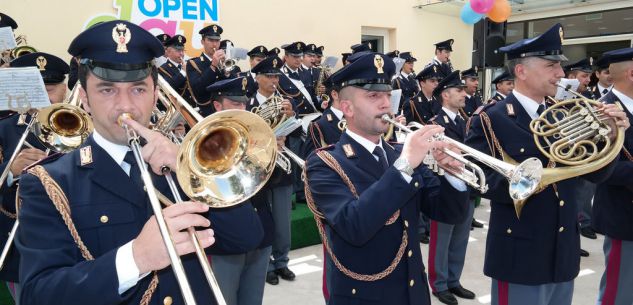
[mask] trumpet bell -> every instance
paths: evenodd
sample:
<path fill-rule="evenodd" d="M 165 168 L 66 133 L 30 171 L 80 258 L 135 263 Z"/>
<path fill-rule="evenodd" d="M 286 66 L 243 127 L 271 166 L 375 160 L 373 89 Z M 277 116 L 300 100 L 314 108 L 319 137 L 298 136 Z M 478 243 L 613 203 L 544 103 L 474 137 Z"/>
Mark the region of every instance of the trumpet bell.
<path fill-rule="evenodd" d="M 541 180 L 543 167 L 540 161 L 536 158 L 529 158 L 518 165 L 512 170 L 509 179 L 509 193 L 515 204 L 519 201 L 525 200 L 527 198 L 532 195 L 537 188 Z M 519 212 L 522 207 L 517 208 L 517 215 Z"/>
<path fill-rule="evenodd" d="M 240 203 L 251 197 L 261 189 L 269 178 L 274 169 L 277 152 L 275 137 L 272 130 L 263 119 L 252 113 L 240 110 L 225 110 L 214 114 L 197 123 L 187 134 L 181 144 L 177 160 L 177 176 L 179 183 L 183 190 L 191 199 L 203 202 L 214 208 L 230 207 Z"/>
<path fill-rule="evenodd" d="M 54 151 L 66 153 L 78 148 L 88 137 L 93 132 L 93 123 L 89 116 L 84 110 L 79 107 L 63 103 L 61 104 L 55 104 L 40 110 L 37 116 L 37 124 L 35 124 L 33 132 L 43 145 Z"/>

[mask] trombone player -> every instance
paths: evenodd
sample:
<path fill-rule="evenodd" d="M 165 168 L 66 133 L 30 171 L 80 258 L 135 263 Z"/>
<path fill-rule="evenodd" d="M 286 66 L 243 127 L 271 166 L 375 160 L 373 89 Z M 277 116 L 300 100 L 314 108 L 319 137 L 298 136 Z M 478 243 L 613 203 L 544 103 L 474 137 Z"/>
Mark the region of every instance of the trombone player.
<path fill-rule="evenodd" d="M 558 171 L 556 175 L 561 176 L 565 173 L 572 177 L 550 185 L 531 196 L 522 210 L 520 220 L 508 192 L 508 183 L 505 177 L 490 170 L 485 173 L 490 190 L 482 196 L 491 199 L 490 227 L 486 247 L 484 274 L 492 278 L 492 304 L 527 305 L 571 305 L 575 277 L 579 274 L 580 244 L 577 226 L 577 212 L 575 193 L 579 177 L 573 177 L 574 168 L 565 166 L 557 161 L 550 160 L 537 148 L 530 122 L 552 105 L 546 105 L 545 96 L 555 96 L 557 83 L 564 75 L 560 62 L 568 60 L 562 53 L 563 30 L 560 24 L 556 24 L 539 36 L 522 40 L 499 49 L 507 55 L 509 71 L 515 80 L 515 88 L 509 96 L 501 101 L 489 104 L 478 110 L 471 120 L 472 125 L 466 139 L 466 145 L 493 156 L 512 159 L 521 162 L 532 156 L 539 159 L 547 172 L 555 164 Z M 614 105 L 607 105 L 599 109 L 611 125 L 613 119 L 612 131 L 630 126 L 624 112 Z M 604 168 L 582 176 L 591 181 L 598 182 L 607 178 L 613 168 L 612 164 L 604 164 Z"/>
<path fill-rule="evenodd" d="M 420 165 L 426 153 L 432 151 L 439 165 L 456 169 L 461 166 L 441 151 L 448 146 L 443 142 L 430 139 L 444 129 L 438 126 L 426 126 L 408 136 L 403 147 L 393 147 L 380 137 L 390 128 L 380 117 L 390 112 L 391 79 L 395 71 L 395 64 L 385 55 L 368 52 L 332 75 L 332 82 L 341 88 L 339 92 L 341 109 L 347 122 L 347 128 L 335 145 L 312 153 L 306 163 L 306 198 L 319 224 L 324 230 L 322 236 L 326 250 L 326 283 L 329 294 L 328 304 L 333 305 L 370 300 L 376 304 L 431 304 L 429 296 L 416 226 L 421 208 L 431 215 L 447 215 L 449 209 L 460 215 L 466 212 L 467 193 L 465 183 L 450 176 L 440 179 L 424 166 Z M 451 193 L 442 203 L 439 197 Z"/>
<path fill-rule="evenodd" d="M 23 148 L 12 163 L 8 164 L 9 158 L 17 148 L 20 138 L 27 128 L 27 124 L 33 117 L 33 110 L 23 115 L 15 112 L 0 121 L 0 156 L 5 156 L 5 160 L 0 165 L 0 173 L 10 166 L 7 178 L 0 187 L 2 207 L 0 226 L 1 226 L 0 236 L 4 237 L 1 243 L 5 245 L 9 234 L 15 222 L 16 192 L 21 173 L 28 166 L 46 157 L 46 149 L 36 137 L 31 133 L 27 136 L 27 142 L 31 147 Z M 61 59 L 53 55 L 45 53 L 31 53 L 11 61 L 11 67 L 39 67 L 51 104 L 63 103 L 66 91 L 65 79 L 70 67 Z M 19 304 L 20 285 L 19 274 L 19 252 L 12 246 L 0 274 L 0 278 L 8 284 L 9 290 L 16 303 Z"/>
<path fill-rule="evenodd" d="M 178 287 L 168 254 L 155 217 L 152 213 L 140 174 L 140 168 L 128 146 L 128 137 L 121 123 L 136 131 L 146 142 L 142 149 L 142 156 L 153 173 L 160 173 L 163 166 L 175 169 L 178 147 L 158 132 L 147 129 L 158 96 L 157 71 L 151 61 L 164 52 L 162 44 L 149 32 L 130 22 L 117 20 L 96 25 L 79 34 L 69 46 L 69 53 L 80 58 L 79 77 L 84 108 L 93 116 L 94 132 L 80 148 L 68 154 L 49 159 L 29 169 L 21 177 L 20 197 L 23 204 L 19 215 L 21 224 L 15 242 L 24 262 L 20 272 L 22 284 L 21 303 L 29 304 L 183 304 L 183 297 Z M 195 255 L 188 255 L 195 249 L 185 229 L 194 226 L 202 247 L 230 248 L 243 241 L 231 241 L 230 232 L 238 228 L 229 228 L 223 239 L 215 243 L 214 232 L 223 230 L 221 226 L 210 226 L 216 215 L 208 212 L 209 206 L 198 202 L 187 202 L 164 207 L 163 212 L 178 254 L 181 258 L 197 304 L 214 304 L 213 296 Z M 165 179 L 153 174 L 154 186 L 164 194 L 170 193 Z M 243 248 L 256 247 L 257 242 L 241 244 Z M 120 117 L 124 113 L 130 114 L 133 119 Z"/>

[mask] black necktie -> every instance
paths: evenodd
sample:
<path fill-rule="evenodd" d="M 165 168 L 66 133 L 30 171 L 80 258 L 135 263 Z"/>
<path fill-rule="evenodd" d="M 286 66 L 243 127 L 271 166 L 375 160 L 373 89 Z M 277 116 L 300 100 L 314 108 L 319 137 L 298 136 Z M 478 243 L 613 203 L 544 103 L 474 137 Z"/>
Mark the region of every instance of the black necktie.
<path fill-rule="evenodd" d="M 608 93 L 608 89 L 603 89 L 602 92 L 603 95 Z"/>
<path fill-rule="evenodd" d="M 377 157 L 378 157 L 378 161 L 384 171 L 385 170 L 389 167 L 384 151 L 380 146 L 376 146 L 373 152 L 373 155 Z"/>
<path fill-rule="evenodd" d="M 298 73 L 296 72 L 289 72 L 289 77 L 296 80 L 300 80 L 300 77 Z"/>
<path fill-rule="evenodd" d="M 544 104 L 540 104 L 537 110 L 537 114 L 540 116 L 545 110 L 545 106 Z"/>
<path fill-rule="evenodd" d="M 463 118 L 459 115 L 457 115 L 455 119 L 455 122 L 460 131 L 465 131 L 465 122 Z"/>
<path fill-rule="evenodd" d="M 182 64 L 178 64 L 178 66 L 177 66 L 180 71 L 182 68 Z"/>
<path fill-rule="evenodd" d="M 130 167 L 129 176 L 133 183 L 135 183 L 138 187 L 143 188 L 144 184 L 142 180 L 141 173 L 132 151 L 128 151 L 124 157 L 124 161 L 130 165 Z"/>

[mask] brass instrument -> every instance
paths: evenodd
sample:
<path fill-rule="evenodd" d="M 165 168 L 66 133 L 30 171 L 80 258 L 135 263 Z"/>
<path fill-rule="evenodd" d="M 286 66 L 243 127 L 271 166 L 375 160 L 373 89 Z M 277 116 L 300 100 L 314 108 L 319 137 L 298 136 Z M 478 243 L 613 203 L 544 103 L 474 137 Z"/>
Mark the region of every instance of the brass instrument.
<path fill-rule="evenodd" d="M 276 148 L 272 131 L 262 119 L 247 111 L 230 110 L 219 112 L 204 118 L 191 107 L 160 75 L 158 79 L 159 100 L 168 108 L 153 128 L 165 133 L 182 121 L 193 127 L 181 142 L 177 158 L 178 164 L 177 176 L 181 188 L 190 198 L 204 203 L 214 208 L 229 207 L 245 201 L 262 188 L 271 175 Z M 205 253 L 196 236 L 193 228 L 189 228 L 188 232 L 196 250 L 196 254 L 204 272 L 206 279 L 214 294 L 218 304 L 225 305 L 226 303 L 211 268 Z M 187 281 L 182 264 L 174 249 L 173 256 L 170 252 L 170 258 L 186 304 L 195 304 L 190 286 Z M 177 202 L 182 202 L 171 174 L 171 169 L 164 168 L 163 172 Z M 162 229 L 159 220 L 159 227 L 168 250 L 173 247 L 166 225 Z M 164 221 L 160 205 L 151 202 L 157 219 Z M 135 142 L 135 136 L 132 132 L 129 138 Z M 147 192 L 152 197 L 156 197 L 156 192 Z M 150 184 L 146 183 L 147 190 L 153 190 Z M 137 162 L 141 156 L 139 151 Z"/>
<path fill-rule="evenodd" d="M 20 35 L 15 38 L 16 43 L 16 47 L 10 50 L 6 50 L 6 52 L 3 52 L 3 56 L 1 59 L 0 64 L 4 63 L 8 63 L 17 58 L 24 55 L 32 53 L 39 52 L 35 48 L 27 44 L 27 40 L 25 35 Z"/>
<path fill-rule="evenodd" d="M 458 161 L 464 164 L 464 169 L 458 172 L 452 169 L 440 169 L 429 153 L 423 162 L 440 175 L 445 170 L 452 175 L 479 190 L 482 194 L 486 192 L 488 188 L 483 170 L 476 164 L 464 158 L 469 156 L 482 163 L 501 174 L 509 180 L 509 192 L 511 197 L 516 200 L 523 200 L 532 194 L 541 180 L 542 164 L 537 158 L 529 158 L 518 165 L 507 163 L 488 155 L 482 153 L 458 141 L 452 139 L 441 134 L 438 134 L 433 136 L 433 141 L 443 141 L 461 150 L 464 154 L 458 154 L 446 148 L 443 152 Z M 423 125 L 413 122 L 406 126 L 391 118 L 389 114 L 382 115 L 383 120 L 390 123 L 408 133 L 413 133 L 411 127 L 422 128 Z"/>
<path fill-rule="evenodd" d="M 319 87 L 323 86 L 325 80 L 330 74 L 331 67 L 330 67 L 326 65 L 315 65 L 315 67 L 320 68 L 320 70 L 318 78 L 315 87 L 316 91 L 317 89 L 318 91 Z M 329 102 L 330 98 L 326 91 L 325 93 L 318 95 L 318 97 L 324 102 Z"/>
<path fill-rule="evenodd" d="M 565 88 L 565 89 L 577 96 L 577 98 L 562 101 L 548 107 L 539 117 L 530 123 L 530 128 L 534 135 L 535 144 L 541 152 L 552 161 L 570 166 L 557 168 L 544 168 L 541 181 L 537 185 L 536 190 L 541 191 L 551 184 L 570 178 L 583 175 L 598 170 L 613 161 L 619 154 L 624 142 L 624 128 L 617 128 L 615 142 L 608 137 L 612 129 L 605 121 L 610 119 L 594 108 L 603 105 L 598 101 L 587 99 L 579 93 Z M 521 210 L 529 197 L 514 201 L 517 217 L 520 217 Z M 504 161 L 512 163 L 517 162 L 502 152 Z"/>
<path fill-rule="evenodd" d="M 276 89 L 275 93 L 259 106 L 253 108 L 251 111 L 259 116 L 273 129 L 281 124 L 286 120 L 289 119 L 282 110 L 282 103 L 284 98 Z M 295 162 L 299 167 L 303 169 L 305 161 L 285 146 L 277 153 L 276 164 L 289 175 L 292 171 L 291 160 Z"/>
<path fill-rule="evenodd" d="M 80 85 L 78 83 L 72 91 L 69 99 L 63 103 L 55 104 L 51 105 L 40 110 L 34 114 L 17 144 L 13 153 L 0 177 L 0 185 L 4 184 L 12 165 L 23 146 L 30 146 L 26 140 L 29 133 L 33 133 L 40 142 L 50 150 L 64 153 L 69 152 L 79 147 L 86 140 L 93 130 L 93 125 L 90 116 L 81 108 L 79 99 L 77 98 Z M 16 220 L 13 227 L 0 255 L 0 270 L 3 267 L 15 236 L 15 233 L 19 225 L 19 220 Z"/>

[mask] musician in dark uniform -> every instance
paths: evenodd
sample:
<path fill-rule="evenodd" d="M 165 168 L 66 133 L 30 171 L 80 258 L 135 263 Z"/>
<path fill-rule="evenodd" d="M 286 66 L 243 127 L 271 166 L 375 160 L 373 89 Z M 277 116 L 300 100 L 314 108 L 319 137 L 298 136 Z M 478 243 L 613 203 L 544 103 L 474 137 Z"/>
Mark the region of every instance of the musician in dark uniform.
<path fill-rule="evenodd" d="M 352 49 L 352 53 L 350 54 L 354 54 L 362 52 L 370 52 L 372 48 L 371 43 L 367 42 L 362 43 L 356 44 L 350 46 L 351 51 Z"/>
<path fill-rule="evenodd" d="M 319 77 L 320 69 L 315 66 L 315 62 L 317 55 L 317 46 L 314 44 L 306 44 L 304 50 L 304 54 L 301 65 L 299 69 L 300 77 L 311 97 L 320 112 L 322 110 L 321 103 L 318 99 L 316 93 L 316 89 L 315 87 Z"/>
<path fill-rule="evenodd" d="M 162 43 L 166 51 L 166 43 L 170 40 L 171 36 L 167 34 L 164 33 L 154 36 Z M 156 60 L 154 60 L 156 66 L 159 67 L 166 63 L 168 60 L 166 54 L 164 54 L 154 59 Z M 76 77 L 75 80 L 76 82 Z"/>
<path fill-rule="evenodd" d="M 341 134 L 344 129 L 345 125 L 343 118 L 343 114 L 340 108 L 340 101 L 338 93 L 338 88 L 331 82 L 331 78 L 328 78 L 325 82 L 326 91 L 330 99 L 330 105 L 319 118 L 311 122 L 307 130 L 306 147 L 303 156 L 305 159 L 313 150 L 323 148 L 336 143 L 339 139 Z"/>
<path fill-rule="evenodd" d="M 392 86 L 394 90 L 401 89 L 402 93 L 400 101 L 399 109 L 402 109 L 405 104 L 412 99 L 415 95 L 419 93 L 420 88 L 415 77 L 414 68 L 414 63 L 418 60 L 409 52 L 401 52 L 398 57 L 406 61 L 405 62 L 402 68 L 392 82 Z"/>
<path fill-rule="evenodd" d="M 315 57 L 314 64 L 317 66 L 321 66 L 323 57 L 324 46 L 320 46 L 316 48 L 315 53 L 316 56 Z"/>
<path fill-rule="evenodd" d="M 27 125 L 32 119 L 33 110 L 25 114 L 13 112 L 7 117 L 0 119 L 0 172 L 8 171 L 7 178 L 0 187 L 0 219 L 0 237 L 0 244 L 5 245 L 9 234 L 15 222 L 16 193 L 21 173 L 25 167 L 46 157 L 46 147 L 30 132 L 25 142 L 13 163 L 9 164 L 9 160 L 15 151 L 19 141 L 26 130 Z M 70 67 L 61 59 L 51 54 L 37 52 L 21 56 L 10 63 L 10 67 L 38 67 L 40 71 L 52 104 L 63 102 L 66 91 L 65 79 Z M 10 291 L 16 303 L 19 304 L 20 285 L 19 274 L 19 253 L 13 245 L 0 272 L 0 279 L 7 282 Z"/>
<path fill-rule="evenodd" d="M 252 72 L 252 68 L 256 66 L 260 62 L 268 56 L 268 50 L 264 45 L 260 45 L 251 49 L 247 54 L 249 57 L 249 64 L 250 68 L 249 71 L 244 72 L 240 72 L 238 75 L 241 77 L 246 77 L 247 81 L 247 95 L 250 99 L 257 91 L 257 83 L 255 77 L 257 76 Z"/>
<path fill-rule="evenodd" d="M 462 112 L 466 116 L 466 120 L 474 113 L 476 109 L 483 105 L 480 94 L 478 89 L 479 83 L 478 67 L 474 67 L 463 71 L 461 76 L 465 86 L 464 90 L 466 94 L 466 98 L 465 105 Z"/>
<path fill-rule="evenodd" d="M 417 74 L 416 79 L 421 89 L 419 93 L 410 100 L 403 107 L 403 113 L 408 123 L 409 122 L 413 121 L 424 124 L 427 124 L 434 115 L 438 113 L 441 108 L 441 104 L 433 94 L 433 90 L 437 87 L 439 81 L 442 77 L 439 71 L 439 66 L 435 65 L 432 65 L 427 67 Z"/>
<path fill-rule="evenodd" d="M 223 30 L 221 26 L 213 24 L 202 29 L 198 32 L 201 36 L 201 43 L 203 47 L 203 53 L 198 57 L 192 58 L 187 61 L 186 68 L 188 100 L 194 107 L 199 107 L 199 111 L 201 115 L 206 116 L 213 113 L 213 106 L 210 100 L 210 93 L 206 91 L 206 87 L 217 81 L 225 78 L 224 71 L 221 71 L 219 67 L 225 61 L 225 52 L 219 49 L 221 36 Z"/>
<path fill-rule="evenodd" d="M 593 81 L 594 85 L 590 87 L 593 92 L 595 97 L 599 98 L 607 94 L 610 90 L 613 84 L 613 80 L 610 74 L 609 67 L 609 63 L 606 57 L 602 56 L 596 63 L 596 68 L 592 76 L 595 81 Z"/>
<path fill-rule="evenodd" d="M 244 238 L 248 240 L 247 234 L 262 234 L 263 238 L 257 248 L 249 251 L 236 252 L 223 252 L 215 253 L 211 257 L 213 269 L 225 299 L 228 305 L 239 305 L 262 304 L 266 275 L 274 231 L 273 220 L 265 189 L 262 189 L 254 196 L 249 199 L 254 208 L 246 215 L 242 215 L 239 221 L 249 221 L 253 229 L 242 228 L 234 233 L 236 239 Z M 249 101 L 247 94 L 247 87 L 243 85 L 245 77 L 222 80 L 215 83 L 207 88 L 211 93 L 214 106 L 216 112 L 233 109 L 238 110 L 246 110 L 246 105 Z M 223 209 L 214 213 L 224 213 Z M 257 215 L 258 219 L 251 216 Z"/>
<path fill-rule="evenodd" d="M 346 66 L 349 62 L 348 63 L 347 58 L 352 54 L 348 52 L 344 52 L 346 53 L 341 53 L 341 59 L 343 66 Z"/>
<path fill-rule="evenodd" d="M 596 185 L 581 178 L 581 182 L 577 192 L 578 200 L 577 204 L 579 209 L 578 219 L 580 226 L 580 232 L 582 236 L 590 239 L 594 239 L 598 238 L 591 226 L 592 218 L 592 202 L 596 189 Z M 585 58 L 575 63 L 565 66 L 566 77 L 569 79 L 577 79 L 579 82 L 579 86 L 576 91 L 586 97 L 593 100 L 597 99 L 593 91 L 588 88 L 592 71 L 592 58 Z M 581 256 L 587 256 L 590 254 L 581 248 Z"/>
<path fill-rule="evenodd" d="M 464 198 L 461 204 L 467 206 L 467 213 L 461 218 L 453 218 L 448 221 L 437 220 L 431 215 L 429 252 L 428 265 L 429 283 L 434 296 L 442 303 L 452 305 L 458 304 L 456 297 L 468 299 L 475 299 L 475 294 L 461 285 L 460 280 L 465 261 L 466 252 L 474 209 L 474 203 L 469 201 L 469 198 Z M 467 94 L 459 71 L 453 71 L 439 83 L 433 94 L 441 100 L 442 108 L 432 120 L 432 124 L 443 126 L 445 135 L 461 143 L 465 140 L 467 118 L 463 117 L 460 111 L 465 105 Z"/>
<path fill-rule="evenodd" d="M 295 279 L 295 274 L 288 268 L 289 254 L 291 243 L 291 210 L 292 202 L 291 198 L 293 187 L 293 177 L 277 167 L 266 186 L 267 199 L 271 206 L 274 223 L 274 234 L 272 238 L 272 252 L 268 264 L 266 276 L 266 282 L 273 285 L 277 285 L 280 277 L 285 280 L 291 281 Z M 258 92 L 250 99 L 247 109 L 252 112 L 254 107 L 262 107 L 265 103 L 269 103 L 269 98 L 276 94 L 275 89 L 278 85 L 281 73 L 282 61 L 278 56 L 271 56 L 258 63 L 252 70 L 258 83 Z M 296 108 L 290 100 L 286 99 L 282 102 L 283 110 L 287 116 L 296 116 Z M 291 139 L 297 142 L 302 132 L 300 128 L 295 132 L 289 135 L 286 139 L 278 138 L 278 142 L 284 142 L 289 146 Z"/>
<path fill-rule="evenodd" d="M 285 53 L 284 58 L 284 64 L 281 70 L 282 73 L 279 77 L 279 85 L 278 89 L 282 95 L 293 98 L 297 102 L 296 106 L 298 110 L 298 115 L 304 115 L 316 112 L 317 110 L 315 102 L 316 101 L 308 90 L 305 77 L 302 77 L 301 66 L 301 60 L 304 53 L 305 45 L 303 42 L 295 42 L 293 43 L 281 46 Z"/>
<path fill-rule="evenodd" d="M 390 126 L 379 117 L 390 112 L 391 77 L 395 72 L 395 63 L 383 54 L 368 53 L 332 75 L 332 82 L 340 88 L 341 108 L 348 123 L 346 130 L 336 144 L 317 151 L 310 156 L 306 163 L 306 195 L 325 231 L 323 237 L 327 249 L 326 262 L 329 266 L 326 278 L 330 294 L 328 304 L 431 304 L 415 226 L 420 209 L 439 216 L 460 215 L 465 212 L 466 206 L 459 201 L 467 198 L 465 183 L 449 176 L 439 178 L 424 166 L 420 166 L 423 156 L 434 147 L 436 160 L 443 166 L 460 166 L 440 152 L 446 145 L 442 142 L 428 141 L 432 135 L 443 130 L 438 126 L 428 126 L 410 135 L 403 147 L 393 147 L 380 138 Z M 452 190 L 450 198 L 441 198 L 441 189 Z"/>
<path fill-rule="evenodd" d="M 501 74 L 494 78 L 492 82 L 495 86 L 496 91 L 494 96 L 488 102 L 488 103 L 501 101 L 507 97 L 511 93 L 514 88 L 514 78 L 506 69 Z"/>
<path fill-rule="evenodd" d="M 489 190 L 482 196 L 491 200 L 490 224 L 486 247 L 484 273 L 492 279 L 492 304 L 571 305 L 574 279 L 579 274 L 580 244 L 577 226 L 576 188 L 578 176 L 560 181 L 529 197 L 524 205 L 519 220 L 508 190 L 508 181 L 506 177 L 484 166 Z M 547 108 L 544 97 L 555 95 L 557 88 L 556 84 L 564 75 L 560 62 L 567 59 L 562 53 L 563 30 L 561 24 L 557 24 L 539 36 L 522 40 L 499 49 L 507 55 L 509 71 L 515 76 L 515 88 L 510 96 L 502 101 L 486 105 L 477 115 L 473 116 L 465 144 L 494 157 L 506 156 L 520 163 L 530 157 L 537 157 L 545 168 L 550 162 L 538 149 L 528 124 Z M 602 112 L 615 119 L 618 125 L 627 128 L 629 124 L 624 112 L 607 104 Z M 581 176 L 591 181 L 598 182 L 607 178 L 613 168 L 613 163 L 595 172 Z M 566 168 L 557 163 L 556 168 Z"/>
<path fill-rule="evenodd" d="M 165 56 L 167 60 L 163 65 L 159 67 L 158 71 L 174 90 L 182 96 L 185 95 L 186 85 L 186 73 L 183 66 L 184 60 L 184 49 L 186 41 L 185 37 L 181 35 L 175 35 L 165 42 Z"/>
<path fill-rule="evenodd" d="M 19 215 L 20 224 L 15 243 L 21 254 L 20 276 L 22 284 L 21 303 L 29 304 L 183 304 L 183 299 L 170 264 L 165 245 L 152 214 L 137 164 L 129 148 L 125 130 L 120 127 L 118 120 L 122 113 L 131 113 L 135 119 L 123 119 L 123 123 L 136 131 L 146 142 L 142 150 L 143 158 L 149 165 L 154 186 L 164 195 L 170 194 L 166 179 L 157 175 L 164 165 L 175 169 L 178 147 L 160 133 L 147 128 L 156 100 L 156 81 L 158 74 L 152 60 L 164 52 L 163 47 L 153 35 L 135 24 L 120 19 L 91 27 L 77 36 L 69 46 L 69 54 L 80 57 L 79 78 L 82 85 L 81 95 L 84 108 L 92 115 L 95 131 L 80 148 L 70 153 L 45 160 L 21 175 L 19 192 L 22 203 Z M 206 281 L 185 228 L 195 227 L 202 246 L 210 251 L 247 251 L 258 247 L 262 234 L 250 234 L 237 240 L 230 237 L 245 224 L 237 215 L 254 211 L 251 204 L 239 205 L 224 213 L 211 213 L 206 203 L 186 202 L 165 207 L 163 213 L 198 304 L 216 304 L 215 299 Z"/>
<path fill-rule="evenodd" d="M 631 224 L 633 213 L 631 206 L 633 199 L 633 162 L 633 130 L 627 129 L 623 148 L 616 162 L 615 169 L 609 179 L 598 185 L 593 204 L 593 225 L 598 232 L 605 235 L 603 248 L 606 264 L 599 287 L 598 305 L 618 305 L 633 304 L 633 291 L 629 288 L 633 287 L 633 262 L 631 258 L 633 254 L 633 228 Z M 633 120 L 633 69 L 633 48 L 627 48 L 607 52 L 603 55 L 610 61 L 609 71 L 613 81 L 613 89 L 601 100 L 606 103 L 620 103 L 630 121 Z"/>
<path fill-rule="evenodd" d="M 454 70 L 450 61 L 450 56 L 452 51 L 453 51 L 452 47 L 454 40 L 449 38 L 448 40 L 436 43 L 435 46 L 436 46 L 435 51 L 435 56 L 432 60 L 425 68 L 431 65 L 439 65 L 439 70 L 443 77 L 445 77 L 449 74 Z"/>

